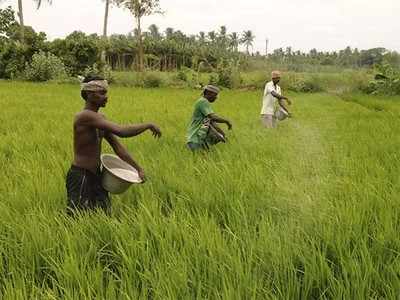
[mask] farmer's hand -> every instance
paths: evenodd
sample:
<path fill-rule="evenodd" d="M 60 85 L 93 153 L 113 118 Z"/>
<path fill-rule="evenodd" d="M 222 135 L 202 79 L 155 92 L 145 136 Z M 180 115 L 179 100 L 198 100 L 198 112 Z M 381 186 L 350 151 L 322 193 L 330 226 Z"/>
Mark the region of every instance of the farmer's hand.
<path fill-rule="evenodd" d="M 153 136 L 156 138 L 160 138 L 162 134 L 160 128 L 154 124 L 150 124 L 150 128 L 149 128 L 152 132 Z"/>
<path fill-rule="evenodd" d="M 227 122 L 228 130 L 231 130 L 232 129 L 232 125 L 228 120 Z"/>
<path fill-rule="evenodd" d="M 289 98 L 286 98 L 287 103 L 290 105 L 293 103 L 291 102 L 293 101 L 289 100 Z"/>

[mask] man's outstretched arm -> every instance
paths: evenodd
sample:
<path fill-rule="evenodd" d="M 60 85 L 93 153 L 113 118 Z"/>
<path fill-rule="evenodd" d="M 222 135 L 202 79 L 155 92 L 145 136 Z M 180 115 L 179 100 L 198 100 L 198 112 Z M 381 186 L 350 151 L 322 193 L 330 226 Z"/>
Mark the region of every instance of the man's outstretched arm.
<path fill-rule="evenodd" d="M 147 123 L 130 125 L 123 126 L 106 120 L 104 116 L 98 113 L 88 111 L 80 118 L 79 123 L 82 125 L 94 127 L 98 129 L 102 130 L 106 132 L 109 132 L 119 137 L 124 138 L 136 136 L 146 131 L 147 130 L 151 130 L 154 137 L 161 137 L 161 132 L 159 128 L 155 124 L 151 123 Z"/>

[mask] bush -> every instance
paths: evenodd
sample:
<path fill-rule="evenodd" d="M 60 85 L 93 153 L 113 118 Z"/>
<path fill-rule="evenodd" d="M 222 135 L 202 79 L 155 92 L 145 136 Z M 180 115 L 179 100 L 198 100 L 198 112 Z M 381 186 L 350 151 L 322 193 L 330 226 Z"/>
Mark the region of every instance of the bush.
<path fill-rule="evenodd" d="M 84 71 L 82 75 L 85 77 L 91 75 L 100 75 L 110 83 L 114 82 L 114 77 L 113 79 L 111 68 L 107 65 L 103 65 L 95 63 L 91 66 L 87 67 Z"/>
<path fill-rule="evenodd" d="M 242 82 L 239 69 L 239 62 L 237 61 L 232 60 L 230 61 L 225 61 L 221 62 L 217 69 L 218 77 L 218 85 L 223 87 L 230 88 L 234 88 L 239 87 Z"/>
<path fill-rule="evenodd" d="M 198 72 L 203 73 L 209 73 L 213 72 L 214 68 L 208 63 L 204 61 L 201 61 L 198 65 L 197 70 Z"/>
<path fill-rule="evenodd" d="M 216 74 L 211 74 L 209 78 L 209 84 L 216 85 L 218 84 L 219 80 L 218 75 Z"/>
<path fill-rule="evenodd" d="M 144 76 L 143 81 L 144 87 L 147 88 L 156 88 L 161 86 L 163 82 L 163 80 L 159 74 L 155 73 L 146 73 Z"/>
<path fill-rule="evenodd" d="M 84 33 L 75 31 L 69 35 L 64 39 L 56 39 L 49 44 L 51 52 L 61 59 L 68 68 L 70 74 L 75 75 L 81 74 L 88 66 L 92 66 L 96 63 L 100 63 L 101 45 L 99 38 L 95 35 L 87 35 Z"/>
<path fill-rule="evenodd" d="M 375 67 L 377 72 L 374 79 L 370 81 L 368 85 L 364 87 L 363 91 L 370 94 L 377 94 L 396 95 L 400 95 L 400 72 L 388 64 L 384 63 Z"/>
<path fill-rule="evenodd" d="M 218 72 L 218 80 L 217 84 L 220 86 L 228 88 L 230 88 L 234 87 L 234 81 L 232 72 L 228 69 L 219 69 Z"/>
<path fill-rule="evenodd" d="M 25 69 L 25 51 L 24 46 L 16 43 L 5 43 L 0 50 L 0 78 L 12 79 L 17 78 L 21 76 Z"/>
<path fill-rule="evenodd" d="M 26 64 L 25 75 L 25 79 L 32 81 L 46 81 L 54 79 L 58 79 L 67 77 L 66 69 L 64 65 L 60 59 L 54 55 L 50 53 L 46 53 L 41 51 L 42 52 L 37 53 L 33 55 L 31 64 Z"/>
<path fill-rule="evenodd" d="M 177 79 L 182 81 L 186 82 L 188 81 L 188 77 L 185 71 L 183 70 L 185 69 L 182 69 L 178 71 L 177 75 Z"/>
<path fill-rule="evenodd" d="M 311 93 L 320 92 L 324 90 L 320 84 L 319 81 L 312 78 L 302 78 L 298 79 L 288 86 L 288 89 L 292 91 L 306 93 Z"/>

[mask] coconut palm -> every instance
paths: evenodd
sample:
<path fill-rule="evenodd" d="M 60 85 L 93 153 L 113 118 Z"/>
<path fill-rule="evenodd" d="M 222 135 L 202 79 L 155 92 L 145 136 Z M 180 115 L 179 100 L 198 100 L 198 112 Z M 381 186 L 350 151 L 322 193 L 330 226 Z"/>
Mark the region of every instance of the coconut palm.
<path fill-rule="evenodd" d="M 136 26 L 138 34 L 139 57 L 139 71 L 143 71 L 144 67 L 144 52 L 142 32 L 141 23 L 143 17 L 151 15 L 157 13 L 161 13 L 159 2 L 159 0 L 113 0 L 119 6 L 129 10 L 133 16 L 136 22 Z"/>
<path fill-rule="evenodd" d="M 35 1 L 37 5 L 37 9 L 39 9 L 43 1 L 41 0 L 34 0 L 34 3 Z M 46 0 L 46 2 L 49 2 L 47 3 L 52 4 L 52 0 Z"/>
<path fill-rule="evenodd" d="M 174 29 L 170 27 L 167 27 L 165 31 L 166 38 L 168 39 L 172 38 L 172 37 L 174 33 Z"/>
<path fill-rule="evenodd" d="M 227 29 L 226 26 L 220 26 L 220 33 L 219 33 L 221 37 L 225 37 L 227 33 Z"/>
<path fill-rule="evenodd" d="M 236 32 L 232 32 L 229 36 L 229 44 L 230 48 L 236 51 L 238 51 L 238 47 L 240 43 L 240 40 L 238 34 Z"/>
<path fill-rule="evenodd" d="M 19 19 L 19 23 L 21 27 L 21 40 L 24 41 L 24 29 L 25 23 L 24 25 L 23 8 L 23 2 L 22 0 L 18 0 L 18 12 L 17 14 Z M 37 5 L 37 9 L 39 9 L 40 8 L 43 1 L 41 0 L 34 0 L 34 1 Z M 46 0 L 46 3 L 47 1 L 50 5 L 52 2 L 52 0 Z"/>
<path fill-rule="evenodd" d="M 216 39 L 216 35 L 215 31 L 209 31 L 207 35 L 209 39 L 212 43 L 214 43 Z"/>
<path fill-rule="evenodd" d="M 246 46 L 246 50 L 249 55 L 249 47 L 252 47 L 255 37 L 252 32 L 251 30 L 246 30 L 248 31 L 244 31 L 242 35 L 241 43 L 245 45 Z"/>
<path fill-rule="evenodd" d="M 108 23 L 109 9 L 111 0 L 105 0 L 105 13 L 104 20 L 103 33 L 103 37 L 107 37 Z"/>
<path fill-rule="evenodd" d="M 221 26 L 220 29 L 218 36 L 218 43 L 220 48 L 224 49 L 226 48 L 228 43 L 227 34 L 227 30 L 226 26 Z"/>
<path fill-rule="evenodd" d="M 150 33 L 150 35 L 152 38 L 157 39 L 161 38 L 161 34 L 160 34 L 158 26 L 155 24 L 151 24 L 148 29 Z"/>
<path fill-rule="evenodd" d="M 206 38 L 205 33 L 204 31 L 200 31 L 198 37 L 199 37 L 199 41 L 202 45 L 204 43 Z"/>

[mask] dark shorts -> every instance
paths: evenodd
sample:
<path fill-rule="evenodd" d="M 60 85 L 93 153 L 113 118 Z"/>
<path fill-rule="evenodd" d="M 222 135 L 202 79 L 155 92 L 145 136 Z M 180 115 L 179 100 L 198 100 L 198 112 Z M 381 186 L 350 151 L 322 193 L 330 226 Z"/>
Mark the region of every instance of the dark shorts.
<path fill-rule="evenodd" d="M 90 210 L 101 209 L 109 214 L 111 209 L 111 203 L 108 192 L 101 186 L 101 177 L 100 170 L 96 175 L 89 170 L 74 166 L 71 166 L 67 174 L 66 180 L 67 198 L 67 204 L 68 212 L 72 213 L 77 210 Z"/>

